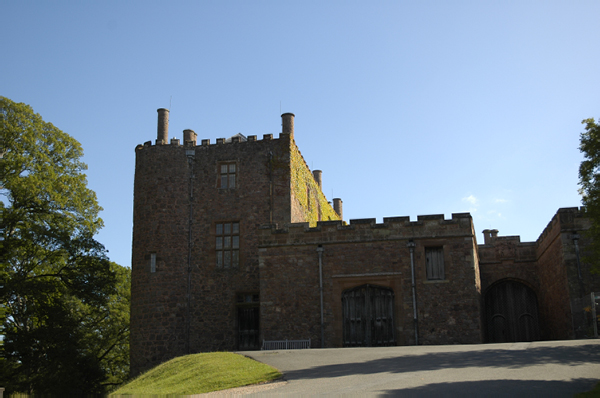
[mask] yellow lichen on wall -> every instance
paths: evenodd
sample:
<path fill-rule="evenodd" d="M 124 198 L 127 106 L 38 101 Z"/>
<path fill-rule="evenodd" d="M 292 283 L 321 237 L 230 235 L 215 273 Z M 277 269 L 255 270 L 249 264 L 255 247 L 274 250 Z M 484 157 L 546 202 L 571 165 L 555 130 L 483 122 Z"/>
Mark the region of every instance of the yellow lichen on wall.
<path fill-rule="evenodd" d="M 311 172 L 303 158 L 295 142 L 291 142 L 291 180 L 292 200 L 296 202 L 299 207 L 301 220 L 293 220 L 293 222 L 309 222 L 311 227 L 315 227 L 318 221 L 340 220 L 339 216 L 328 202 L 325 196 L 317 184 Z"/>

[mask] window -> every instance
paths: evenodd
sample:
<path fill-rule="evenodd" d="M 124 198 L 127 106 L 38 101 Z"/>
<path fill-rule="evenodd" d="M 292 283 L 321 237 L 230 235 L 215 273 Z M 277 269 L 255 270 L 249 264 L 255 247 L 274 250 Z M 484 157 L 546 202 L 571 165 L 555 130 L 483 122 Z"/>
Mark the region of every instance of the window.
<path fill-rule="evenodd" d="M 150 256 L 150 271 L 151 273 L 155 273 L 156 271 L 156 253 L 151 253 Z"/>
<path fill-rule="evenodd" d="M 232 189 L 236 187 L 236 166 L 235 162 L 229 162 L 227 163 L 221 163 L 219 167 L 219 187 L 223 189 Z"/>
<path fill-rule="evenodd" d="M 445 280 L 444 259 L 443 247 L 428 247 L 430 248 L 425 248 L 426 266 L 427 280 Z"/>
<path fill-rule="evenodd" d="M 239 264 L 239 222 L 231 222 L 227 223 L 217 223 L 215 235 L 216 237 L 216 264 L 218 268 L 224 268 L 237 267 Z"/>
<path fill-rule="evenodd" d="M 259 302 L 259 294 L 257 293 L 238 293 L 237 296 L 237 303 L 240 304 L 244 304 L 255 303 Z"/>

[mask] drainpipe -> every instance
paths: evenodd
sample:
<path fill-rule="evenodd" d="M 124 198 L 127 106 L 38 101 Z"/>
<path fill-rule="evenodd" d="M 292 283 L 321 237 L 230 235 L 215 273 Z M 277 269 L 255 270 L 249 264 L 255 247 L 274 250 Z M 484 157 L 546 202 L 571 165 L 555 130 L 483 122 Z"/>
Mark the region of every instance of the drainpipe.
<path fill-rule="evenodd" d="M 418 338 L 418 319 L 417 312 L 416 289 L 415 275 L 414 258 L 414 249 L 416 245 L 413 240 L 409 240 L 407 247 L 409 248 L 410 252 L 411 267 L 412 287 L 413 312 L 414 329 L 415 337 L 415 345 L 419 345 Z"/>
<path fill-rule="evenodd" d="M 580 280 L 584 279 L 582 277 L 581 269 L 580 256 L 580 252 L 578 242 L 581 236 L 577 233 L 575 233 L 571 236 L 574 243 L 576 255 L 578 273 L 578 277 Z"/>
<path fill-rule="evenodd" d="M 273 222 L 273 201 L 274 203 L 273 194 L 273 155 L 272 151 L 268 152 L 269 174 L 269 223 L 272 224 Z"/>
<path fill-rule="evenodd" d="M 323 297 L 323 289 L 322 266 L 322 254 L 324 249 L 321 244 L 316 248 L 319 260 L 319 272 L 320 294 L 320 319 L 321 325 L 320 323 L 321 335 L 321 348 L 324 348 L 324 320 Z"/>

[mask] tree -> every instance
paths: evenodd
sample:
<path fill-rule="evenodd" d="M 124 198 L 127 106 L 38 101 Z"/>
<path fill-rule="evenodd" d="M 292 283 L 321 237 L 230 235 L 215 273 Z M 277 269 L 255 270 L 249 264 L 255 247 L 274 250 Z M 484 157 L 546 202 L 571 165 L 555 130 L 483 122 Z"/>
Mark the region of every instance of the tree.
<path fill-rule="evenodd" d="M 93 238 L 102 225 L 95 193 L 88 188 L 84 171 L 87 167 L 80 159 L 83 154 L 81 144 L 51 124 L 46 122 L 27 105 L 0 96 L 0 125 L 2 129 L 2 199 L 1 203 L 3 240 L 0 252 L 3 263 L 1 274 L 3 288 L 0 297 L 5 306 L 3 317 L 3 341 L 2 384 L 10 391 L 67 396 L 104 393 L 104 383 L 113 383 L 122 376 L 123 370 L 112 371 L 110 364 L 118 362 L 110 357 L 127 343 L 128 329 L 129 270 L 109 262 L 105 248 Z M 126 368 L 125 364 L 119 363 L 117 367 Z"/>
<path fill-rule="evenodd" d="M 585 207 L 587 216 L 591 219 L 591 227 L 588 232 L 592 238 L 592 255 L 587 258 L 592 264 L 592 268 L 593 272 L 600 273 L 600 125 L 592 118 L 581 121 L 585 126 L 585 132 L 581 133 L 580 138 L 580 150 L 584 155 L 584 161 L 580 164 L 579 175 L 580 194 L 582 195 L 582 202 Z"/>

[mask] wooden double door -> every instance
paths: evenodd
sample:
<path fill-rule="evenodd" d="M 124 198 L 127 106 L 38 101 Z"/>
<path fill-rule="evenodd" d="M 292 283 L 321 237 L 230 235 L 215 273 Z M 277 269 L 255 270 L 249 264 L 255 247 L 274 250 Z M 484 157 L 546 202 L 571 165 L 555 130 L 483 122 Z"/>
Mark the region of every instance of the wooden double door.
<path fill-rule="evenodd" d="M 533 341 L 540 339 L 539 317 L 537 299 L 534 291 L 524 284 L 516 281 L 508 280 L 499 283 L 491 287 L 485 294 L 485 313 L 487 342 L 492 343 Z"/>
<path fill-rule="evenodd" d="M 385 346 L 396 345 L 394 333 L 394 294 L 392 289 L 375 285 L 366 284 L 342 292 L 343 326 L 343 341 L 345 347 L 368 346 Z"/>

